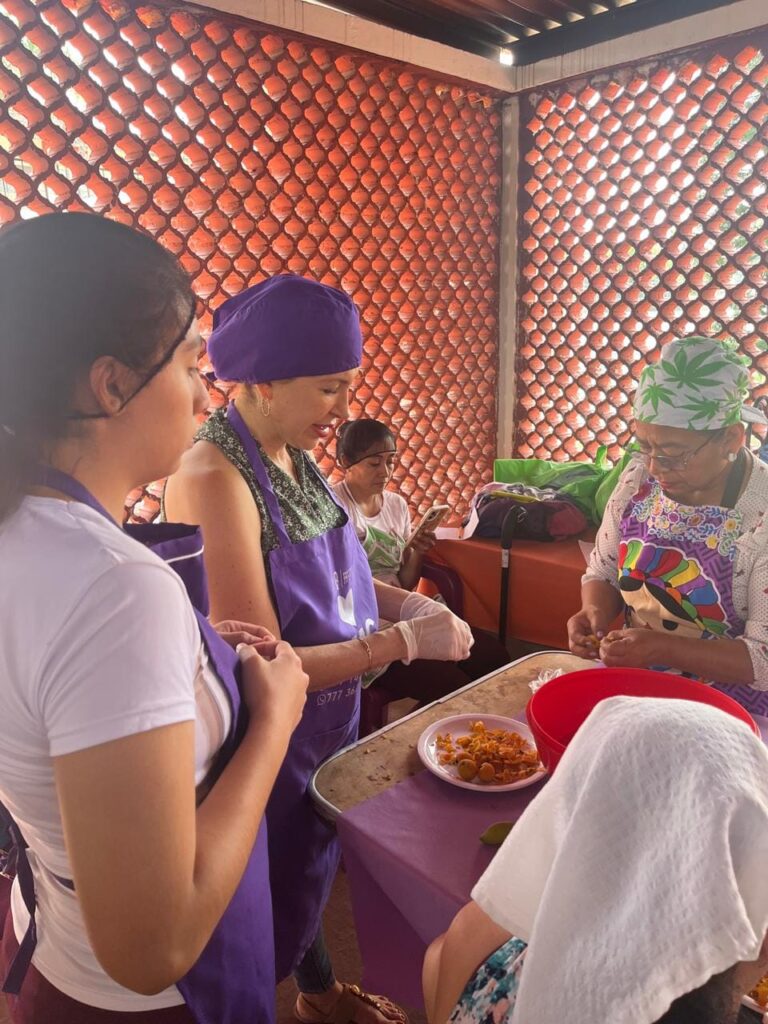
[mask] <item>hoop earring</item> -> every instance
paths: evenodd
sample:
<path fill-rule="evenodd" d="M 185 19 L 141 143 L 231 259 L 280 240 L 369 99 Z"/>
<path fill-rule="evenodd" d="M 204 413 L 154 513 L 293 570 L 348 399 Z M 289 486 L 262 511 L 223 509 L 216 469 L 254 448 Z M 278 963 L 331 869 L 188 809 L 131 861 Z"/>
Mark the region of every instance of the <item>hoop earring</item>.
<path fill-rule="evenodd" d="M 259 399 L 259 407 L 261 414 L 264 418 L 268 418 L 270 416 L 271 408 L 271 401 L 260 394 Z"/>

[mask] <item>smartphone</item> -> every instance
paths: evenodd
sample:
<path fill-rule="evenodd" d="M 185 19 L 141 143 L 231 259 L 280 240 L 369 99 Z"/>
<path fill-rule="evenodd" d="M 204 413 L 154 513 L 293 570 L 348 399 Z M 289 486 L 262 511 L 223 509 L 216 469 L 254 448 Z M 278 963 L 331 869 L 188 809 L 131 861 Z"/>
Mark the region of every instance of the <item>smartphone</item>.
<path fill-rule="evenodd" d="M 408 545 L 412 544 L 415 538 L 425 532 L 430 532 L 435 530 L 437 526 L 441 523 L 450 510 L 450 506 L 446 505 L 434 505 L 424 514 L 412 533 L 408 541 Z"/>

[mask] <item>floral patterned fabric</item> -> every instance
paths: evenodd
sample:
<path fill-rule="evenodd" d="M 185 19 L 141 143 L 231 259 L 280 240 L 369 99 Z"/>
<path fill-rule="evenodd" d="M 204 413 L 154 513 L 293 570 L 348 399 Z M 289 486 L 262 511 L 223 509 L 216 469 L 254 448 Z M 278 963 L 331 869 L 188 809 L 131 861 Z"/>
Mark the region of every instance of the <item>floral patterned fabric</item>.
<path fill-rule="evenodd" d="M 639 522 L 645 524 L 648 538 L 684 538 L 694 543 L 703 543 L 709 549 L 724 557 L 733 557 L 735 543 L 741 532 L 743 515 L 739 511 L 718 506 L 691 506 L 683 505 L 666 496 L 657 483 L 646 482 L 632 502 L 632 516 Z"/>
<path fill-rule="evenodd" d="M 512 937 L 489 957 L 477 970 L 468 983 L 449 1019 L 449 1024 L 501 1024 L 512 1018 L 527 946 L 522 940 Z"/>

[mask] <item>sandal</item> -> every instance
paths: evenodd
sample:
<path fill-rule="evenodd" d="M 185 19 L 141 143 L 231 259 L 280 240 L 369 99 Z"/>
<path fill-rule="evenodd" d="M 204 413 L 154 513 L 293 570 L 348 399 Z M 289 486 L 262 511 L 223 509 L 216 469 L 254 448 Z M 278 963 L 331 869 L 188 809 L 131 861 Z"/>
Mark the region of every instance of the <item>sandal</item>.
<path fill-rule="evenodd" d="M 386 997 L 365 993 L 357 985 L 342 983 L 342 991 L 336 1004 L 332 1011 L 325 1013 L 313 1006 L 309 998 L 303 993 L 299 994 L 293 1014 L 301 1024 L 353 1024 L 356 1004 L 362 1002 L 371 1006 L 392 1021 L 392 1024 L 408 1024 L 408 1017 L 404 1010 Z M 301 1011 L 308 1007 L 310 1015 Z"/>

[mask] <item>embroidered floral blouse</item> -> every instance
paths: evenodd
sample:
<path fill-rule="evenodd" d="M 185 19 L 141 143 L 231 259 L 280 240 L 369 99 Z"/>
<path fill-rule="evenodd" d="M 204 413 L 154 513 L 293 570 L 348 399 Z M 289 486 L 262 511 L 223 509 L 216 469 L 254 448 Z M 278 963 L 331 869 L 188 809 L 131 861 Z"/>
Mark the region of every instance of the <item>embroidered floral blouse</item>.
<path fill-rule="evenodd" d="M 734 610 L 746 624 L 744 634 L 741 638 L 748 648 L 754 671 L 754 688 L 768 691 L 768 466 L 750 455 L 752 462 L 750 477 L 736 506 L 741 518 L 740 527 L 735 519 L 726 521 L 723 543 L 735 547 L 733 585 Z M 635 459 L 625 469 L 608 503 L 582 583 L 592 580 L 603 580 L 618 589 L 618 571 L 617 564 L 621 518 L 628 504 L 648 478 L 648 469 Z M 691 516 L 680 531 L 679 544 L 685 550 L 686 529 L 697 529 Z"/>

